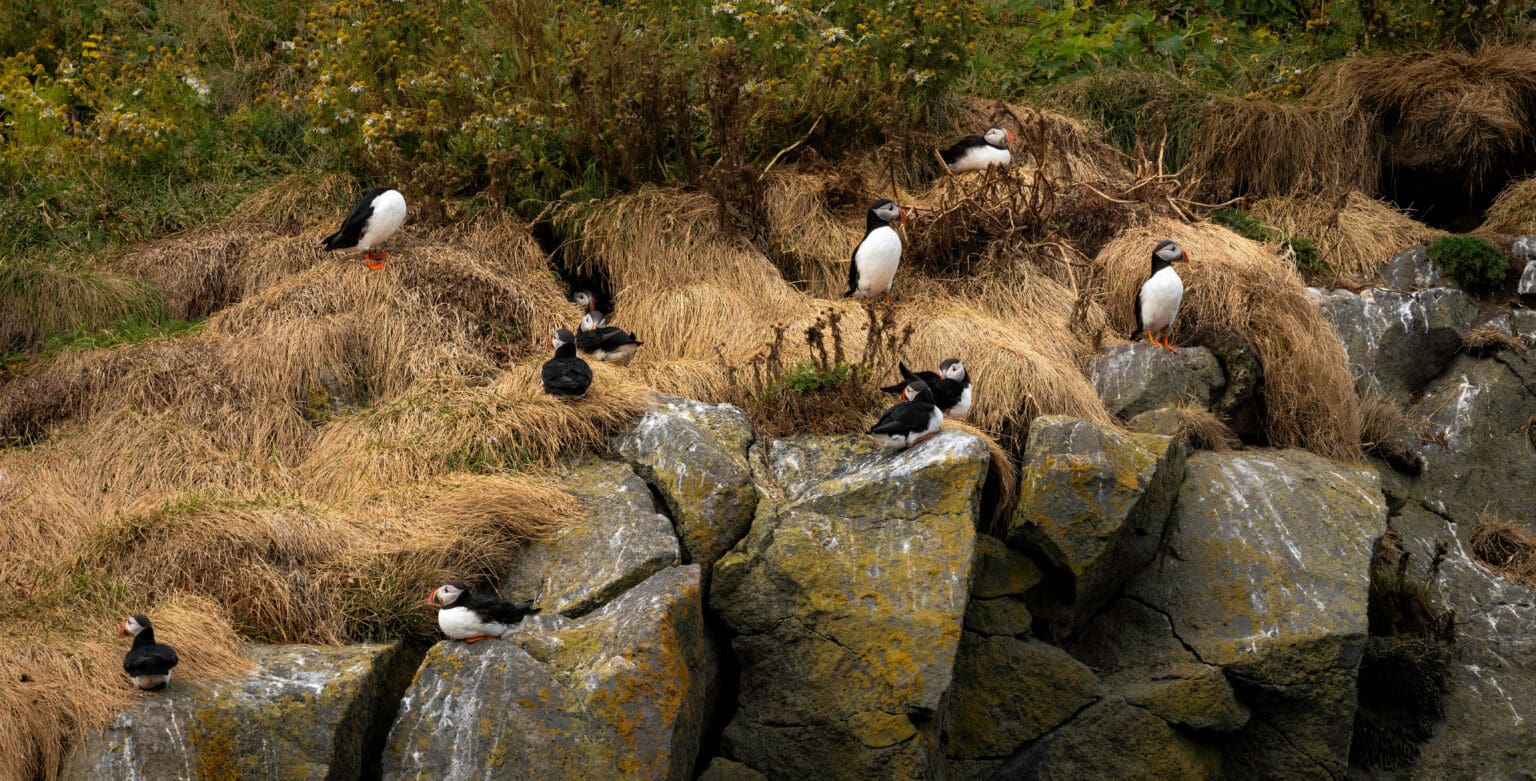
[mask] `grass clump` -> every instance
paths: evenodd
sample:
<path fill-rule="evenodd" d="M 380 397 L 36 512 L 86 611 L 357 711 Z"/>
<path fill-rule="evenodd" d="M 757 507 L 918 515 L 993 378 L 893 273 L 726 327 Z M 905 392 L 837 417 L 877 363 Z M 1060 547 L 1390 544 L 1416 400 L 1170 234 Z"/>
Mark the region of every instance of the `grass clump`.
<path fill-rule="evenodd" d="M 1273 229 L 1256 217 L 1240 209 L 1227 207 L 1213 211 L 1210 217 L 1213 221 L 1246 238 L 1261 242 L 1270 240 L 1273 235 Z"/>
<path fill-rule="evenodd" d="M 1485 516 L 1479 518 L 1470 543 L 1473 555 L 1504 577 L 1529 587 L 1536 588 L 1536 533 L 1527 527 L 1492 517 Z"/>
<path fill-rule="evenodd" d="M 1435 267 L 1469 292 L 1486 292 L 1496 289 L 1503 284 L 1507 275 L 1509 264 L 1505 254 L 1486 239 L 1474 236 L 1446 236 L 1428 245 L 1428 255 Z"/>
<path fill-rule="evenodd" d="M 1286 239 L 1282 245 L 1291 256 L 1299 269 L 1310 274 L 1320 274 L 1329 271 L 1329 265 L 1322 260 L 1321 253 L 1316 243 L 1306 238 L 1293 236 Z"/>

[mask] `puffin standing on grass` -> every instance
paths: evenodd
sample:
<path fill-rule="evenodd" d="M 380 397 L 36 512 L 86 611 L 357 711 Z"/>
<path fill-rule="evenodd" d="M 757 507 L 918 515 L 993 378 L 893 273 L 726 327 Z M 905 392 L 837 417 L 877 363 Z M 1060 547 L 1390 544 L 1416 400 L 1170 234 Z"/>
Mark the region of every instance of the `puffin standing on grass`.
<path fill-rule="evenodd" d="M 973 135 L 965 137 L 947 150 L 940 152 L 940 156 L 951 174 L 955 174 L 983 170 L 993 166 L 1008 166 L 1011 162 L 1010 147 L 1013 139 L 1010 132 L 1000 127 L 992 127 L 982 136 Z"/>
<path fill-rule="evenodd" d="M 901 391 L 901 402 L 889 409 L 869 431 L 881 445 L 893 449 L 904 449 L 931 437 L 939 431 L 944 416 L 935 402 L 932 391 L 927 383 L 921 380 L 914 380 Z"/>
<path fill-rule="evenodd" d="M 592 382 L 591 368 L 576 353 L 575 336 L 567 329 L 560 329 L 555 332 L 551 342 L 555 356 L 544 364 L 541 370 L 541 380 L 546 393 L 559 397 L 578 399 L 584 397 Z"/>
<path fill-rule="evenodd" d="M 357 247 L 364 251 L 365 261 L 370 269 L 381 269 L 388 254 L 383 248 L 403 223 L 407 214 L 406 200 L 399 191 L 387 188 L 373 188 L 365 194 L 345 220 L 339 230 L 324 239 L 322 249 L 326 252 Z"/>
<path fill-rule="evenodd" d="M 162 689 L 170 682 L 172 669 L 180 662 L 172 646 L 156 642 L 150 619 L 140 613 L 128 618 L 119 628 L 119 636 L 131 636 L 133 640 L 132 646 L 125 656 L 123 666 L 126 673 L 139 689 L 149 691 Z"/>
<path fill-rule="evenodd" d="M 605 316 L 600 312 L 592 309 L 584 316 L 576 336 L 576 345 L 579 350 L 595 360 L 615 363 L 619 365 L 627 365 L 633 358 L 638 347 L 644 344 L 633 335 L 616 327 L 607 326 Z"/>
<path fill-rule="evenodd" d="M 868 300 L 883 294 L 886 303 L 890 304 L 890 292 L 895 275 L 900 263 L 903 246 L 901 237 L 893 225 L 898 221 L 905 223 L 909 220 L 907 213 L 887 198 L 878 201 L 868 210 L 865 236 L 853 251 L 848 280 L 848 290 L 843 297 L 857 297 Z"/>
<path fill-rule="evenodd" d="M 501 638 L 526 615 L 537 613 L 530 602 L 518 604 L 511 603 L 492 595 L 474 594 L 463 582 L 452 582 L 439 587 L 429 594 L 428 604 L 439 608 L 438 619 L 439 628 L 447 637 L 471 643 L 490 638 Z"/>
<path fill-rule="evenodd" d="M 1134 342 L 1144 332 L 1149 342 L 1157 344 L 1174 353 L 1179 352 L 1168 341 L 1178 314 L 1184 290 L 1183 282 L 1173 267 L 1174 263 L 1188 261 L 1188 254 L 1174 241 L 1166 240 L 1158 244 L 1152 255 L 1151 275 L 1141 286 L 1135 301 L 1136 331 L 1131 337 Z"/>
<path fill-rule="evenodd" d="M 903 382 L 882 388 L 885 393 L 900 393 L 914 381 L 922 381 L 928 385 L 933 395 L 935 403 L 947 418 L 962 419 L 968 415 L 972 404 L 972 388 L 968 373 L 959 358 L 949 358 L 940 363 L 940 372 L 922 371 L 914 373 L 902 364 L 898 365 L 903 378 Z"/>

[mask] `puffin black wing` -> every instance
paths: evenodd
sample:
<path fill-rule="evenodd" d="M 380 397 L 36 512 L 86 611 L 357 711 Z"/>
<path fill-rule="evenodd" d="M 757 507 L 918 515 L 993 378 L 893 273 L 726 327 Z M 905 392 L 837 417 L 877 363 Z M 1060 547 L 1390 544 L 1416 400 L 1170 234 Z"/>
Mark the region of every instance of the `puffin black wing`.
<path fill-rule="evenodd" d="M 131 676 L 165 675 L 180 662 L 174 648 L 164 644 L 154 643 L 132 648 L 126 655 L 124 661 L 124 671 Z"/>
<path fill-rule="evenodd" d="M 339 230 L 324 239 L 322 246 L 323 251 L 352 248 L 356 246 L 368 221 L 373 215 L 373 201 L 389 189 L 381 187 L 367 191 L 345 220 Z"/>
<path fill-rule="evenodd" d="M 635 338 L 633 334 L 628 333 L 617 327 L 610 326 L 591 332 L 597 335 L 596 345 L 597 349 L 608 350 L 614 350 L 629 344 L 643 345 L 643 342 Z"/>
<path fill-rule="evenodd" d="M 978 135 L 971 135 L 964 138 L 946 150 L 941 151 L 940 155 L 947 166 L 952 166 L 971 149 L 987 145 L 985 138 Z"/>
<path fill-rule="evenodd" d="M 1134 312 L 1136 327 L 1135 331 L 1131 334 L 1130 339 L 1134 341 L 1144 334 L 1145 328 L 1142 316 L 1142 309 L 1141 292 L 1139 288 L 1135 297 Z"/>
<path fill-rule="evenodd" d="M 848 274 L 848 288 L 843 297 L 850 297 L 854 295 L 857 290 L 859 281 L 859 273 L 857 261 L 857 254 L 859 246 L 862 246 L 862 239 L 860 244 L 855 246 L 850 258 L 850 262 Z"/>
<path fill-rule="evenodd" d="M 532 607 L 533 602 L 513 603 L 491 596 L 475 594 L 464 606 L 475 612 L 484 620 L 492 622 L 507 624 L 515 624 L 525 616 L 539 611 Z"/>
<path fill-rule="evenodd" d="M 885 412 L 876 424 L 868 432 L 872 434 L 904 435 L 926 428 L 929 424 L 933 404 L 919 401 L 909 401 L 894 406 Z"/>
<path fill-rule="evenodd" d="M 584 360 L 573 357 L 556 357 L 546 362 L 541 370 L 541 379 L 546 392 L 556 395 L 578 396 L 584 394 L 590 387 L 592 380 L 591 370 Z"/>
<path fill-rule="evenodd" d="M 947 410 L 959 403 L 965 386 L 963 382 L 948 378 L 944 378 L 934 381 L 928 381 L 934 397 L 934 403 L 942 410 Z"/>
<path fill-rule="evenodd" d="M 899 369 L 903 378 L 902 382 L 881 388 L 882 392 L 895 394 L 899 393 L 910 383 L 915 380 L 922 380 L 932 387 L 941 380 L 936 372 L 924 371 L 913 374 L 904 364 L 899 362 Z"/>

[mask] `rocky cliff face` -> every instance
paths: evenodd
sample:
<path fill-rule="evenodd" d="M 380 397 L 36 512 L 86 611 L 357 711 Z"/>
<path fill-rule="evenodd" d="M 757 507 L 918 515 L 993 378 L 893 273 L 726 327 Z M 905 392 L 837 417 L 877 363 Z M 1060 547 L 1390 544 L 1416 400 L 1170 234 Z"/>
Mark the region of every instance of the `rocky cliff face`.
<path fill-rule="evenodd" d="M 535 600 L 543 611 L 500 642 L 439 642 L 424 654 L 394 647 L 255 649 L 256 669 L 244 678 L 150 695 L 76 750 L 72 778 L 642 778 L 671 779 L 1520 778 L 1536 770 L 1536 594 L 1479 560 L 1471 537 L 1484 515 L 1536 526 L 1536 361 L 1513 347 L 1472 355 L 1461 341 L 1482 320 L 1475 305 L 1405 256 L 1389 267 L 1381 289 L 1313 292 L 1344 344 L 1364 392 L 1394 399 L 1421 423 L 1400 438 L 1409 458 L 1356 465 L 1252 446 L 1230 452 L 1192 451 L 1188 440 L 1053 416 L 1036 420 L 1020 462 L 1017 506 L 994 536 L 978 532 L 989 454 L 981 440 L 955 429 L 894 455 L 859 437 L 757 439 L 739 409 L 661 397 L 634 430 L 614 441 L 614 458 L 569 464 L 567 485 L 586 507 L 586 521 L 522 552 L 503 583 L 506 597 Z M 1123 345 L 1109 347 L 1087 368 L 1109 408 L 1124 420 L 1182 406 L 1209 410 L 1242 431 L 1263 376 L 1242 354 Z M 1405 583 L 1456 626 L 1440 676 L 1450 683 L 1400 736 L 1367 729 L 1360 713 L 1384 707 L 1366 681 L 1397 674 L 1379 650 L 1407 629 L 1390 612 Z M 1519 311 L 1492 324 L 1530 348 L 1536 330 Z"/>

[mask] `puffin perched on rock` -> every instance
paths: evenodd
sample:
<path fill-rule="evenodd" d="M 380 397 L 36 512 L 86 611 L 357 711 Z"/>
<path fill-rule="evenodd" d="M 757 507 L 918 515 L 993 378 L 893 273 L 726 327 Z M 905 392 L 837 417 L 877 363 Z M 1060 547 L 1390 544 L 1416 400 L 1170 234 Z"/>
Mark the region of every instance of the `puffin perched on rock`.
<path fill-rule="evenodd" d="M 595 360 L 627 365 L 633 358 L 638 347 L 644 344 L 633 335 L 617 327 L 607 326 L 605 316 L 594 309 L 587 312 L 580 324 L 576 339 L 576 346 L 583 353 Z"/>
<path fill-rule="evenodd" d="M 563 328 L 556 331 L 551 341 L 555 356 L 542 365 L 541 374 L 542 385 L 546 393 L 559 397 L 578 399 L 584 397 L 592 383 L 592 372 L 586 362 L 576 355 L 576 338 L 569 330 Z"/>
<path fill-rule="evenodd" d="M 324 239 L 322 248 L 325 252 L 356 247 L 364 251 L 365 261 L 370 269 L 381 269 L 389 252 L 383 249 L 387 241 L 393 236 L 403 223 L 407 214 L 406 200 L 398 190 L 380 187 L 372 189 L 365 193 L 337 231 Z"/>
<path fill-rule="evenodd" d="M 905 386 L 900 394 L 901 402 L 889 409 L 869 431 L 881 445 L 893 449 L 904 449 L 931 437 L 939 431 L 944 416 L 935 402 L 932 391 L 927 383 L 921 380 L 914 380 Z"/>
<path fill-rule="evenodd" d="M 923 371 L 913 373 L 903 364 L 898 365 L 903 378 L 903 382 L 882 388 L 885 393 L 900 393 L 916 381 L 922 381 L 928 385 L 933 395 L 934 402 L 946 417 L 962 419 L 968 415 L 972 404 L 972 386 L 966 369 L 959 358 L 949 358 L 940 363 L 939 372 Z"/>
<path fill-rule="evenodd" d="M 868 300 L 883 294 L 886 303 L 890 303 L 890 292 L 895 275 L 900 263 L 903 246 L 901 237 L 893 225 L 897 222 L 907 222 L 909 218 L 904 210 L 888 199 L 879 200 L 868 210 L 865 236 L 853 251 L 848 280 L 848 290 L 843 297 L 856 297 Z"/>
<path fill-rule="evenodd" d="M 1149 342 L 1157 344 L 1174 353 L 1179 352 L 1168 341 L 1178 314 L 1184 290 L 1183 282 L 1172 264 L 1188 261 L 1188 255 L 1179 245 L 1169 239 L 1158 244 L 1152 255 L 1151 273 L 1138 292 L 1135 303 L 1135 313 L 1137 329 L 1131 336 L 1133 342 L 1144 332 Z"/>
<path fill-rule="evenodd" d="M 950 173 L 955 174 L 983 170 L 993 166 L 1008 166 L 1011 161 L 1010 147 L 1013 139 L 1010 132 L 1000 127 L 992 127 L 982 136 L 975 135 L 967 136 L 940 154 Z"/>
<path fill-rule="evenodd" d="M 172 670 L 180 661 L 172 646 L 156 642 L 150 619 L 141 614 L 137 614 L 128 618 L 119 628 L 119 636 L 132 636 L 133 642 L 124 659 L 124 670 L 136 686 L 142 690 L 150 691 L 164 688 L 170 681 Z"/>
<path fill-rule="evenodd" d="M 500 638 L 517 625 L 524 616 L 537 613 L 530 602 L 518 604 L 511 603 L 492 595 L 474 594 L 463 582 L 450 582 L 432 591 L 428 599 L 428 604 L 439 608 L 438 619 L 439 628 L 447 637 L 472 643 L 489 638 Z"/>

